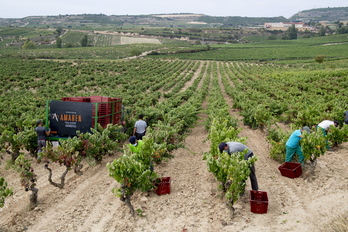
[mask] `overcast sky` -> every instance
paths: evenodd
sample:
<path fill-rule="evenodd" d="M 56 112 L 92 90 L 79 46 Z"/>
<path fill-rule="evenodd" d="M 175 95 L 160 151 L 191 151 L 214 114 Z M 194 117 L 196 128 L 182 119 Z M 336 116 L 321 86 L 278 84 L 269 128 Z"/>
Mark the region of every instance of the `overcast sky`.
<path fill-rule="evenodd" d="M 259 17 L 272 17 L 283 16 L 288 18 L 300 11 L 317 8 L 338 7 L 348 7 L 348 0 L 254 0 L 162 0 L 70 0 L 0 0 L 0 18 L 20 18 L 28 16 L 38 16 L 74 14 L 98 14 L 100 13 L 108 15 L 140 15 L 170 13 L 196 13 L 205 14 L 211 16 L 236 16 Z"/>

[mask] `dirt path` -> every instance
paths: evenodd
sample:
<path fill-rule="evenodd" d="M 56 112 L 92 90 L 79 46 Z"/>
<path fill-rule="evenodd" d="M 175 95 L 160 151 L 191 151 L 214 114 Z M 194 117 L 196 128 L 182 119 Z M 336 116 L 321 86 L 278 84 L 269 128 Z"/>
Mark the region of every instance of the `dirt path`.
<path fill-rule="evenodd" d="M 202 68 L 204 64 L 204 62 L 200 61 L 199 64 L 199 66 L 197 70 L 195 70 L 193 77 L 188 81 L 184 84 L 186 85 L 179 91 L 181 92 L 185 91 L 185 90 L 191 86 L 192 86 L 193 82 L 197 79 L 202 71 Z"/>

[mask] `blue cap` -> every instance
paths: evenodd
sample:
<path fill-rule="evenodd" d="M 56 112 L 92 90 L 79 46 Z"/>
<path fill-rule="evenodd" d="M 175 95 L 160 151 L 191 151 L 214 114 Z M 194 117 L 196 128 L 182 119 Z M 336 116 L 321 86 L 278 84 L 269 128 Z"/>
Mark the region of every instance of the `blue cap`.
<path fill-rule="evenodd" d="M 136 137 L 135 136 L 131 136 L 129 139 L 129 141 L 132 145 L 133 144 L 136 142 Z"/>
<path fill-rule="evenodd" d="M 219 148 L 221 154 L 222 153 L 227 144 L 228 143 L 223 142 L 219 144 Z"/>

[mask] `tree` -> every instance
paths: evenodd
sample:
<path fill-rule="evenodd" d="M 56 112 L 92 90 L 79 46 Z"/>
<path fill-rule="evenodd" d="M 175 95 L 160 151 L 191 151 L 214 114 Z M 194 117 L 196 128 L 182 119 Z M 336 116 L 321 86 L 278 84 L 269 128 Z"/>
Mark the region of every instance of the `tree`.
<path fill-rule="evenodd" d="M 29 40 L 25 41 L 23 47 L 22 45 L 22 49 L 35 49 L 36 47 L 35 43 L 31 41 L 28 39 Z"/>
<path fill-rule="evenodd" d="M 82 38 L 80 42 L 80 43 L 82 47 L 87 47 L 88 45 L 88 38 L 86 34 L 82 37 Z"/>
<path fill-rule="evenodd" d="M 341 22 L 339 20 L 333 23 L 336 24 L 338 28 L 341 28 L 344 24 L 345 23 Z"/>
<path fill-rule="evenodd" d="M 58 36 L 56 40 L 56 44 L 57 48 L 62 48 L 62 39 Z"/>
<path fill-rule="evenodd" d="M 57 35 L 60 36 L 63 32 L 63 28 L 60 27 L 59 26 L 56 30 Z"/>
<path fill-rule="evenodd" d="M 320 28 L 319 32 L 319 36 L 325 36 L 326 31 L 324 26 L 322 25 Z"/>
<path fill-rule="evenodd" d="M 288 36 L 290 40 L 297 39 L 297 37 L 298 29 L 295 28 L 295 24 L 292 25 L 292 26 L 288 28 L 287 33 Z"/>
<path fill-rule="evenodd" d="M 348 26 L 343 26 L 339 28 L 336 30 L 337 35 L 338 34 L 347 34 L 348 32 Z"/>
<path fill-rule="evenodd" d="M 332 29 L 328 26 L 326 26 L 325 29 L 328 34 L 331 35 L 334 33 L 334 30 Z"/>

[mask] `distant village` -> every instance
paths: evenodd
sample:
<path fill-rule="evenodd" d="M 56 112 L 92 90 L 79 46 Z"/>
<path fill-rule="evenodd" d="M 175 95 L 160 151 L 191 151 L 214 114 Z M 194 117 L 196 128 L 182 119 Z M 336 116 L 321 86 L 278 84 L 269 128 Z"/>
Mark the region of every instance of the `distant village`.
<path fill-rule="evenodd" d="M 319 30 L 317 26 L 311 26 L 306 23 L 302 22 L 280 22 L 276 23 L 266 23 L 264 24 L 264 28 L 267 30 L 277 30 L 286 31 L 290 27 L 295 24 L 295 28 L 299 30 L 297 31 L 303 31 L 318 32 L 318 30 Z M 320 21 L 319 23 L 325 27 L 328 26 L 333 26 L 333 24 L 328 22 L 329 21 Z M 348 21 L 341 21 L 345 26 L 348 22 Z"/>

